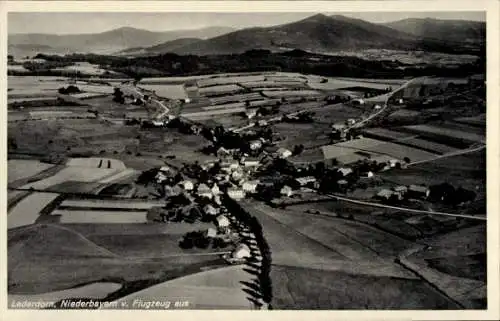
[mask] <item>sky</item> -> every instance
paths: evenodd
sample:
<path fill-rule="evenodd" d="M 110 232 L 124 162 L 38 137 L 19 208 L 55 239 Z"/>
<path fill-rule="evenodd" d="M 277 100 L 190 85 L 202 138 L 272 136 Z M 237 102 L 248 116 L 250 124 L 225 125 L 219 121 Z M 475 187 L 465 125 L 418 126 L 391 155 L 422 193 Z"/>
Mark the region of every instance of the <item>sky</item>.
<path fill-rule="evenodd" d="M 75 34 L 80 33 L 98 33 L 122 27 L 131 27 L 155 31 L 164 31 L 190 29 L 197 29 L 212 26 L 226 26 L 238 29 L 255 26 L 263 27 L 297 21 L 315 13 L 283 13 L 212 13 L 208 12 L 186 13 L 142 13 L 86 12 L 55 13 L 43 12 L 9 12 L 8 17 L 8 34 L 21 33 Z M 375 12 L 323 13 L 328 15 L 335 14 L 340 14 L 354 18 L 358 18 L 377 23 L 393 21 L 412 17 L 421 18 L 452 19 L 486 21 L 485 12 Z"/>

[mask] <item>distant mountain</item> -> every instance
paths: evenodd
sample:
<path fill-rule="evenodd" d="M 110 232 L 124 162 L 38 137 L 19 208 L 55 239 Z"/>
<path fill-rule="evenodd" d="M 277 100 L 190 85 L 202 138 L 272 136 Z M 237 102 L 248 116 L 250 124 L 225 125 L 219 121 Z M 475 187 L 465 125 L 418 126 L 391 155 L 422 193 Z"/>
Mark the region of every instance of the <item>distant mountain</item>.
<path fill-rule="evenodd" d="M 111 54 L 128 48 L 147 47 L 158 45 L 170 41 L 182 38 L 193 38 L 206 39 L 215 37 L 235 30 L 229 27 L 214 27 L 192 30 L 184 30 L 161 32 L 156 32 L 128 27 L 124 27 L 118 29 L 96 34 L 52 35 L 54 34 L 12 34 L 8 36 L 8 42 L 10 50 L 15 51 L 17 48 L 28 45 L 37 44 L 37 46 L 45 46 L 46 49 L 51 49 L 51 53 L 88 53 Z"/>
<path fill-rule="evenodd" d="M 197 38 L 181 38 L 174 40 L 170 41 L 157 45 L 149 47 L 138 47 L 126 49 L 115 54 L 125 56 L 134 56 L 155 55 L 172 52 L 181 48 L 198 42 L 203 39 Z"/>
<path fill-rule="evenodd" d="M 223 54 L 240 53 L 252 49 L 264 49 L 276 51 L 298 49 L 314 52 L 329 52 L 341 50 L 371 49 L 375 48 L 409 50 L 428 50 L 432 51 L 451 50 L 443 41 L 427 40 L 419 36 L 387 26 L 368 22 L 363 20 L 350 18 L 339 15 L 329 16 L 318 14 L 296 22 L 277 26 L 262 28 L 250 28 L 236 31 L 209 39 L 190 44 L 173 51 L 178 54 Z"/>
<path fill-rule="evenodd" d="M 486 22 L 456 20 L 443 20 L 427 18 L 410 18 L 397 21 L 386 23 L 384 25 L 391 28 L 423 38 L 431 38 L 446 41 L 450 41 L 476 43 L 484 43 L 486 39 Z"/>

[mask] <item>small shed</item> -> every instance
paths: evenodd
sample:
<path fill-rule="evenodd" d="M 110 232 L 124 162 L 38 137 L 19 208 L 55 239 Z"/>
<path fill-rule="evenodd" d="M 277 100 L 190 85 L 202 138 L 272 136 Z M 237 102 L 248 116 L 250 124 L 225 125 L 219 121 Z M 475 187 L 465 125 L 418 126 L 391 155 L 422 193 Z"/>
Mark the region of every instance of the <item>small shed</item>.
<path fill-rule="evenodd" d="M 217 236 L 217 231 L 213 228 L 208 228 L 206 232 L 206 237 L 211 238 L 213 238 Z"/>
<path fill-rule="evenodd" d="M 233 259 L 242 259 L 251 257 L 251 253 L 250 249 L 246 244 L 242 243 L 235 248 L 231 255 Z"/>
<path fill-rule="evenodd" d="M 377 193 L 376 196 L 379 199 L 385 200 L 389 200 L 393 194 L 394 193 L 390 190 L 387 189 L 383 189 Z"/>
<path fill-rule="evenodd" d="M 293 191 L 291 187 L 286 185 L 281 189 L 280 193 L 285 196 L 289 197 L 293 195 Z"/>
<path fill-rule="evenodd" d="M 339 168 L 338 171 L 339 172 L 345 177 L 346 176 L 354 172 L 353 171 L 351 168 L 345 167 L 347 168 Z"/>

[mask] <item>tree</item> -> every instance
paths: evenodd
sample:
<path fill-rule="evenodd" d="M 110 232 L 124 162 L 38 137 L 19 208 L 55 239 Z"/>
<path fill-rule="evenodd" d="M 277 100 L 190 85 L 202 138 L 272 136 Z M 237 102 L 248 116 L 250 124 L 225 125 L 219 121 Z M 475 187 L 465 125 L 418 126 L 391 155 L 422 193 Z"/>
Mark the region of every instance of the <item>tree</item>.
<path fill-rule="evenodd" d="M 295 145 L 292 152 L 294 156 L 295 155 L 298 155 L 302 153 L 304 149 L 304 145 L 300 144 L 301 145 Z"/>
<path fill-rule="evenodd" d="M 404 163 L 408 163 L 407 164 L 411 162 L 410 158 L 408 157 L 404 157 L 404 159 L 402 159 L 406 162 Z"/>
<path fill-rule="evenodd" d="M 123 104 L 125 101 L 124 95 L 122 91 L 118 88 L 114 88 L 113 99 L 113 101 L 119 103 Z"/>

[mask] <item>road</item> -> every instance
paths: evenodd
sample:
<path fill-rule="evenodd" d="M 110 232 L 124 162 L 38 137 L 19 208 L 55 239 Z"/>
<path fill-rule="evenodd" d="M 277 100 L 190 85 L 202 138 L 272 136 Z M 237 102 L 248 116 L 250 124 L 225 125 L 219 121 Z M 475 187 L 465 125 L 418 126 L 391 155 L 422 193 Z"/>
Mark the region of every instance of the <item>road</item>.
<path fill-rule="evenodd" d="M 404 84 L 400 87 L 387 94 L 383 94 L 388 96 L 387 97 L 382 108 L 365 119 L 350 126 L 345 129 L 348 130 L 354 128 L 358 128 L 376 117 L 383 113 L 387 109 L 388 105 L 388 100 L 396 93 L 402 90 L 403 90 L 411 84 L 416 81 L 419 80 L 426 78 L 427 77 L 417 77 L 419 78 L 414 78 L 410 80 Z"/>
<path fill-rule="evenodd" d="M 410 163 L 406 166 L 411 166 L 420 164 L 434 161 L 439 159 L 456 156 L 476 152 L 482 150 L 486 148 L 486 145 L 481 145 L 481 146 L 473 148 L 452 152 L 438 156 L 434 158 L 429 159 Z"/>

